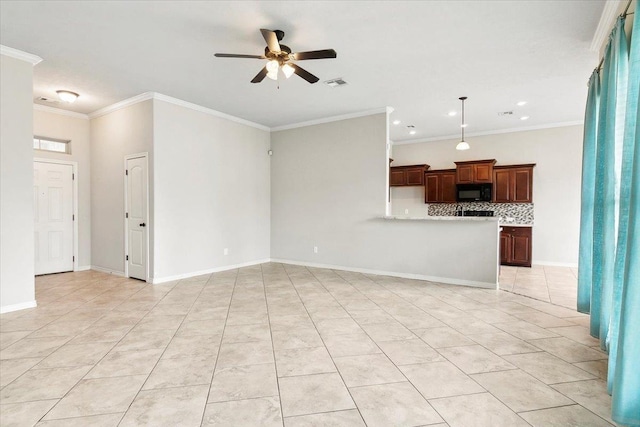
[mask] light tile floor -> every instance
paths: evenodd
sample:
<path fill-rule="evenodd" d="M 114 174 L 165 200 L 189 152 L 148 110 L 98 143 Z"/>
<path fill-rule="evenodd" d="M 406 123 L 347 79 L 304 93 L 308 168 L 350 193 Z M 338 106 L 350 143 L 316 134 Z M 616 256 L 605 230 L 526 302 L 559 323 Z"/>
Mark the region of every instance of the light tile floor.
<path fill-rule="evenodd" d="M 559 305 L 573 309 L 577 308 L 577 268 L 544 266 L 535 265 L 530 268 L 522 267 L 500 266 L 500 272 L 499 281 L 501 289 L 510 292 Z"/>
<path fill-rule="evenodd" d="M 609 426 L 610 399 L 605 390 L 606 356 L 587 332 L 586 316 L 564 307 L 505 292 L 271 263 L 154 286 L 92 271 L 45 276 L 36 279 L 38 307 L 0 316 L 0 425 L 5 426 L 200 426 L 454 426 Z"/>

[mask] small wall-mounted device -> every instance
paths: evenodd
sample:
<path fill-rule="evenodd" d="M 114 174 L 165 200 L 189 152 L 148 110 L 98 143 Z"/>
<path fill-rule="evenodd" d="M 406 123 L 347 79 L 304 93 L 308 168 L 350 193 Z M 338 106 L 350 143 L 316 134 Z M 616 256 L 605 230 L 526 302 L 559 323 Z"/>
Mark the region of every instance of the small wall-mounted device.
<path fill-rule="evenodd" d="M 268 155 L 271 156 L 273 155 L 273 150 L 269 149 L 271 150 L 268 150 Z"/>

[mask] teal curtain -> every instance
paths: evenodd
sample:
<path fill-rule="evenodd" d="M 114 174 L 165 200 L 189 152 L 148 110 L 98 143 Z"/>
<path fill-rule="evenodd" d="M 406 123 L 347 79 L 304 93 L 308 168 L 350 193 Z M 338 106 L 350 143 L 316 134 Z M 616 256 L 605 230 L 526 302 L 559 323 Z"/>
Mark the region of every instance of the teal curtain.
<path fill-rule="evenodd" d="M 640 20 L 636 14 L 633 27 L 635 31 L 628 46 L 624 28 L 625 18 L 619 17 L 606 47 L 602 71 L 599 76 L 595 71 L 591 76 L 585 117 L 578 285 L 578 310 L 590 314 L 590 334 L 600 339 L 601 348 L 609 353 L 608 390 L 612 395 L 612 419 L 618 423 L 630 426 L 640 426 L 640 125 L 639 121 L 640 77 Z"/>
<path fill-rule="evenodd" d="M 620 159 L 615 157 L 621 150 L 624 125 L 624 111 L 626 96 L 626 81 L 628 73 L 628 55 L 626 37 L 624 30 L 624 18 L 620 17 L 606 47 L 602 76 L 596 147 L 596 162 L 593 225 L 591 315 L 590 322 L 592 335 L 600 338 L 601 348 L 607 351 L 607 340 L 611 315 L 613 290 L 617 231 L 617 213 L 619 175 L 617 165 Z"/>
<path fill-rule="evenodd" d="M 590 313 L 591 288 L 592 284 L 593 232 L 594 196 L 596 161 L 596 143 L 598 120 L 598 114 L 600 94 L 600 77 L 596 68 L 590 77 L 587 104 L 585 114 L 583 145 L 582 181 L 581 190 L 581 209 L 578 280 L 578 294 L 577 303 L 579 312 Z"/>
<path fill-rule="evenodd" d="M 618 239 L 615 264 L 614 301 L 611 324 L 608 386 L 612 394 L 612 417 L 617 423 L 634 426 L 640 426 L 640 107 L 640 17 L 636 11 L 633 26 L 636 30 L 631 39 L 630 48 L 624 138 L 621 167 L 620 201 Z"/>

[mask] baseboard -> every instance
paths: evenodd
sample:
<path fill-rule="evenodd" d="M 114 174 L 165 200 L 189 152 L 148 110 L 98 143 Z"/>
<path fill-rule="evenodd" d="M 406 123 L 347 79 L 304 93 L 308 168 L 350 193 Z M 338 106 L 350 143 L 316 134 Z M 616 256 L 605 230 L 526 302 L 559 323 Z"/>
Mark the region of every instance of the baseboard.
<path fill-rule="evenodd" d="M 74 271 L 76 272 L 85 271 L 91 270 L 93 268 L 89 265 L 85 266 L 81 266 L 77 267 Z"/>
<path fill-rule="evenodd" d="M 35 300 L 32 301 L 30 301 L 22 303 L 4 306 L 0 307 L 0 314 L 2 314 L 16 311 L 30 308 L 34 308 L 38 306 Z"/>
<path fill-rule="evenodd" d="M 118 271 L 101 267 L 93 265 L 89 267 L 91 268 L 89 269 L 105 273 L 110 274 L 121 277 L 125 277 L 125 273 L 121 271 Z"/>
<path fill-rule="evenodd" d="M 534 260 L 531 265 L 548 266 L 563 267 L 574 268 L 578 268 L 578 264 L 576 263 L 563 263 L 557 262 L 545 261 Z"/>
<path fill-rule="evenodd" d="M 270 259 L 262 259 L 239 264 L 229 265 L 193 272 L 177 275 L 154 278 L 149 281 L 153 284 L 158 284 L 176 280 L 179 280 L 202 275 L 208 274 L 240 268 L 245 267 L 266 263 L 270 262 Z"/>
<path fill-rule="evenodd" d="M 459 279 L 430 276 L 418 274 L 394 272 L 359 268 L 317 263 L 313 263 L 281 259 L 271 259 L 270 262 L 296 265 L 345 271 L 379 275 L 436 282 L 445 284 L 458 285 L 491 289 L 497 289 L 498 284 L 496 283 L 473 281 Z"/>

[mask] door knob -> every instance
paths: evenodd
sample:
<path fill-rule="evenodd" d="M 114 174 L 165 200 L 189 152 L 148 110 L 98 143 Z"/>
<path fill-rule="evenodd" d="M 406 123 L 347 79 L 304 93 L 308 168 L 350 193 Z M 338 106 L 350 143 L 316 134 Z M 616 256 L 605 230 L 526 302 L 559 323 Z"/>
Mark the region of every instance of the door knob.
<path fill-rule="evenodd" d="M 140 227 L 146 227 L 146 225 L 143 221 L 143 223 L 139 224 Z"/>

